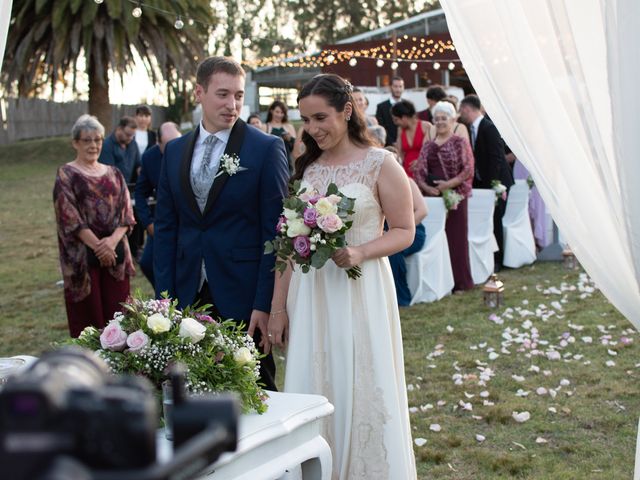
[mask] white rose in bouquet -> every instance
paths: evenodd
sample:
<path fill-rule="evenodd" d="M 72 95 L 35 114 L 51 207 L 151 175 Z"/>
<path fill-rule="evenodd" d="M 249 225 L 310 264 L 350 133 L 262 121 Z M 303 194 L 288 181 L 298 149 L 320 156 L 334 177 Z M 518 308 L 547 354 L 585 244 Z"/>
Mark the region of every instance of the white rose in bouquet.
<path fill-rule="evenodd" d="M 196 320 L 192 318 L 183 318 L 180 325 L 179 332 L 179 336 L 183 338 L 189 339 L 193 344 L 197 343 L 204 338 L 206 331 L 206 327 L 202 324 Z"/>
<path fill-rule="evenodd" d="M 303 218 L 296 218 L 288 221 L 287 236 L 293 238 L 299 236 L 308 236 L 311 232 L 311 228 L 305 224 Z"/>

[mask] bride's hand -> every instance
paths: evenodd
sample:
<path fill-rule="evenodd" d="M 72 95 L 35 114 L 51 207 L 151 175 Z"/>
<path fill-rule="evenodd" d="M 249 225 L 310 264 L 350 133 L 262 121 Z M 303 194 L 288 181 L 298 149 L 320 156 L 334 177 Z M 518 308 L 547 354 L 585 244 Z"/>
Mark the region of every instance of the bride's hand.
<path fill-rule="evenodd" d="M 275 311 L 270 314 L 267 328 L 269 341 L 272 346 L 277 346 L 284 348 L 288 342 L 289 326 L 289 321 L 286 309 L 285 309 Z"/>
<path fill-rule="evenodd" d="M 359 265 L 364 261 L 364 256 L 362 252 L 359 248 L 355 247 L 346 247 L 336 251 L 332 256 L 333 260 L 338 267 L 346 269 Z"/>

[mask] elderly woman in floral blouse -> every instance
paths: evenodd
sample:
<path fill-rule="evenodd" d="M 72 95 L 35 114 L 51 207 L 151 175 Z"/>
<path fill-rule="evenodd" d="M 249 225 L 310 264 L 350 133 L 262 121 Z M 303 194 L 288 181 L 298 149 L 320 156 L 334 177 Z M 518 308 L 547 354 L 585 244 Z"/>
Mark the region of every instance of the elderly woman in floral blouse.
<path fill-rule="evenodd" d="M 53 194 L 54 205 L 56 217 L 61 269 L 64 281 L 64 293 L 70 334 L 76 338 L 86 326 L 101 328 L 105 326 L 129 295 L 129 277 L 135 273 L 128 242 L 123 237 L 135 223 L 130 198 L 125 180 L 117 168 L 98 163 L 104 137 L 104 128 L 95 117 L 84 115 L 77 120 L 72 129 L 72 145 L 76 152 L 76 158 L 58 168 Z"/>
<path fill-rule="evenodd" d="M 474 170 L 474 158 L 468 139 L 453 134 L 456 120 L 456 113 L 452 104 L 443 101 L 437 103 L 432 111 L 436 132 L 435 137 L 423 145 L 415 165 L 415 179 L 424 194 L 428 196 L 440 196 L 446 189 L 453 189 L 464 198 L 455 209 L 448 212 L 445 229 L 447 236 L 454 279 L 454 293 L 473 288 L 468 250 L 467 215 L 467 200 L 471 195 Z"/>

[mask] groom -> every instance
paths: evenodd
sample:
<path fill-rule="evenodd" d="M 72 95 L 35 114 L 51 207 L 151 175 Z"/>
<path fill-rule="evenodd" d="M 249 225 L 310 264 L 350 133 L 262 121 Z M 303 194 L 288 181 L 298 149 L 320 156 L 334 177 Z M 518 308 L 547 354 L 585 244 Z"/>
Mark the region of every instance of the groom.
<path fill-rule="evenodd" d="M 245 74 L 241 66 L 232 59 L 221 57 L 210 57 L 199 65 L 196 76 L 195 97 L 202 105 L 202 121 L 193 131 L 166 145 L 158 188 L 155 224 L 154 270 L 157 296 L 166 290 L 170 297 L 177 298 L 181 308 L 196 302 L 214 304 L 213 314 L 247 323 L 257 345 L 266 334 L 274 280 L 274 255 L 263 255 L 264 241 L 273 239 L 283 199 L 286 195 L 289 174 L 286 150 L 280 138 L 263 133 L 239 119 L 244 97 Z M 268 390 L 275 390 L 273 357 L 269 356 L 261 360 L 261 379 Z M 238 159 L 240 164 L 237 170 L 228 166 Z"/>

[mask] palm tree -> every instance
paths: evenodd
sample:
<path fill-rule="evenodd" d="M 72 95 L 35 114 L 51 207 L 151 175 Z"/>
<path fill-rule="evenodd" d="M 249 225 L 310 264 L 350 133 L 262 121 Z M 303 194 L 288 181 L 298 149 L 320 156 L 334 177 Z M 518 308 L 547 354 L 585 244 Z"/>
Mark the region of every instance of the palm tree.
<path fill-rule="evenodd" d="M 111 110 L 109 100 L 109 69 L 122 74 L 134 64 L 134 50 L 144 62 L 152 81 L 158 81 L 158 71 L 165 80 L 174 77 L 193 78 L 198 60 L 204 57 L 214 19 L 209 0 L 150 0 L 144 3 L 127 0 L 48 0 L 23 0 L 13 3 L 12 16 L 7 41 L 2 76 L 8 92 L 17 88 L 18 95 L 25 96 L 36 93 L 46 84 L 54 85 L 72 72 L 74 87 L 77 72 L 84 64 L 89 81 L 89 112 L 97 117 L 108 130 L 111 125 Z M 185 19 L 183 28 L 179 30 L 174 27 L 178 15 Z M 142 7 L 142 16 L 136 19 L 131 12 L 137 7 Z M 86 62 L 77 62 L 83 56 Z M 175 13 L 175 17 L 162 11 Z M 188 19 L 198 20 L 191 23 Z"/>

